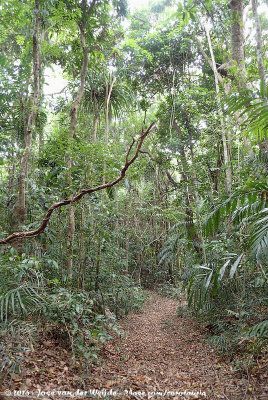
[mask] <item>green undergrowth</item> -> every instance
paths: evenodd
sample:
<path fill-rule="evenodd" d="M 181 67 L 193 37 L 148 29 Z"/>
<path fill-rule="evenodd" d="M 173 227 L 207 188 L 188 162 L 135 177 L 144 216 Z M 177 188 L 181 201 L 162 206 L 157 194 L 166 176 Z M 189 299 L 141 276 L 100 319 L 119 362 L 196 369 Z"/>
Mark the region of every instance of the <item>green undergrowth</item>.
<path fill-rule="evenodd" d="M 185 297 L 185 292 L 182 288 L 182 286 L 181 284 L 175 285 L 166 282 L 158 286 L 157 291 L 161 294 L 170 298 L 176 299 L 179 300 L 183 300 Z"/>
<path fill-rule="evenodd" d="M 211 266 L 203 267 L 196 266 L 188 267 L 188 271 L 182 275 L 184 282 L 180 287 L 166 284 L 159 287 L 158 291 L 166 296 L 180 300 L 177 310 L 178 318 L 194 319 L 202 333 L 205 341 L 217 351 L 218 355 L 232 362 L 234 371 L 241 375 L 247 374 L 255 370 L 260 363 L 268 356 L 268 327 L 267 302 L 268 296 L 266 279 L 261 269 L 253 270 L 250 264 L 246 264 L 239 268 L 234 276 L 230 277 L 231 264 L 225 270 L 225 275 L 218 277 L 216 269 Z M 212 281 L 214 268 L 216 278 Z"/>
<path fill-rule="evenodd" d="M 187 295 L 188 303 L 188 307 L 179 306 L 177 313 L 181 316 L 189 317 L 189 312 L 198 324 L 204 336 L 206 342 L 213 346 L 219 354 L 233 362 L 233 369 L 243 375 L 248 373 L 254 369 L 260 360 L 267 357 L 268 351 L 267 286 L 261 270 L 253 271 L 245 265 L 231 278 L 227 275 L 225 279 L 217 280 L 217 291 L 214 286 L 210 287 L 205 287 L 210 271 L 204 279 L 204 273 L 200 274 L 200 269 L 193 269 L 193 273 L 199 274 L 194 282 L 195 287 L 191 287 L 191 281 L 188 276 L 187 284 L 188 288 Z M 199 279 L 204 280 L 204 286 L 201 285 Z"/>
<path fill-rule="evenodd" d="M 82 288 L 75 288 L 69 284 L 63 283 L 55 261 L 51 260 L 39 260 L 18 255 L 15 249 L 11 249 L 1 256 L 0 287 L 0 366 L 2 381 L 7 378 L 11 384 L 14 373 L 20 374 L 22 365 L 27 358 L 27 354 L 38 345 L 40 332 L 43 338 L 45 335 L 70 351 L 74 359 L 79 361 L 83 367 L 99 359 L 99 351 L 103 343 L 116 335 L 120 335 L 119 319 L 128 314 L 131 309 L 140 310 L 143 305 L 144 297 L 142 289 L 136 286 L 130 278 L 123 276 L 112 277 L 117 284 L 107 287 L 101 287 L 96 293 L 89 284 Z M 54 267 L 54 277 L 51 271 Z"/>

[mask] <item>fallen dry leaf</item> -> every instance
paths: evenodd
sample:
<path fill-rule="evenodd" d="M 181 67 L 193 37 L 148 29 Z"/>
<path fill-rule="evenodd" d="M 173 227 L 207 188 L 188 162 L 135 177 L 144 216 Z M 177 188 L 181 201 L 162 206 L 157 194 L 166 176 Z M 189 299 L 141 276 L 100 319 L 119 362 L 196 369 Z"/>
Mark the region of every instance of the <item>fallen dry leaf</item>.
<path fill-rule="evenodd" d="M 115 337 L 104 345 L 101 352 L 101 356 L 104 361 L 102 365 L 88 365 L 87 377 L 84 381 L 85 387 L 97 389 L 109 389 L 116 390 L 122 394 L 112 400 L 139 399 L 145 399 L 141 395 L 127 393 L 123 394 L 125 390 L 136 392 L 171 391 L 197 391 L 206 392 L 206 400 L 222 399 L 237 400 L 241 399 L 250 400 L 268 399 L 268 388 L 264 386 L 267 379 L 266 369 L 266 363 L 260 364 L 262 368 L 256 368 L 256 374 L 260 374 L 258 380 L 254 377 L 242 378 L 235 375 L 231 369 L 232 363 L 222 359 L 207 345 L 202 340 L 203 338 L 194 320 L 176 316 L 178 301 L 153 293 L 146 303 L 142 314 L 131 313 L 122 323 L 122 338 Z M 71 352 L 63 348 L 59 348 L 59 343 L 44 338 L 39 348 L 35 347 L 35 352 L 28 355 L 28 359 L 23 371 L 27 378 L 25 382 L 28 390 L 47 389 L 65 390 L 74 391 L 82 387 L 81 376 L 82 372 L 80 362 L 72 360 Z M 20 374 L 15 374 L 12 389 L 24 388 Z M 170 400 L 182 399 L 184 397 L 173 395 L 163 397 L 163 400 Z M 197 395 L 186 399 L 205 399 Z M 157 398 L 152 394 L 151 399 Z"/>

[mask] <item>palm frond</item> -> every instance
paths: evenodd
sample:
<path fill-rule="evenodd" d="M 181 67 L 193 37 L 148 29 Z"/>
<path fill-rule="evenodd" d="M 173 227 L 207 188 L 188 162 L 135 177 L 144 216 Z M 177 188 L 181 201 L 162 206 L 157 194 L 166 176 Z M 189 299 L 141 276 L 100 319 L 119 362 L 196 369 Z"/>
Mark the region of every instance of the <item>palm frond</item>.
<path fill-rule="evenodd" d="M 249 181 L 245 187 L 236 190 L 232 195 L 227 198 L 216 207 L 209 216 L 203 227 L 204 233 L 206 236 L 210 236 L 218 230 L 223 218 L 228 216 L 233 215 L 233 222 L 236 223 L 240 222 L 247 216 L 254 216 L 258 210 L 259 211 L 265 208 L 267 201 L 266 196 L 268 192 L 268 188 L 267 179 L 259 181 Z"/>
<path fill-rule="evenodd" d="M 268 128 L 268 110 L 267 93 L 264 93 L 264 86 L 262 82 L 260 84 L 260 89 L 257 93 L 253 93 L 253 92 L 247 89 L 243 90 L 239 94 L 235 94 L 227 98 L 226 101 L 228 108 L 226 113 L 231 114 L 239 113 L 240 118 L 244 119 L 243 123 L 241 124 L 241 128 L 244 130 L 245 134 L 253 136 L 258 140 L 262 140 L 267 138 Z"/>
<path fill-rule="evenodd" d="M 254 221 L 251 226 L 250 243 L 250 253 L 251 257 L 256 259 L 259 264 L 268 264 L 268 208 L 264 208 L 257 213 Z"/>
<path fill-rule="evenodd" d="M 256 324 L 248 329 L 247 329 L 246 333 L 246 337 L 250 338 L 254 337 L 263 338 L 268 338 L 268 320 L 265 320 L 261 322 Z"/>

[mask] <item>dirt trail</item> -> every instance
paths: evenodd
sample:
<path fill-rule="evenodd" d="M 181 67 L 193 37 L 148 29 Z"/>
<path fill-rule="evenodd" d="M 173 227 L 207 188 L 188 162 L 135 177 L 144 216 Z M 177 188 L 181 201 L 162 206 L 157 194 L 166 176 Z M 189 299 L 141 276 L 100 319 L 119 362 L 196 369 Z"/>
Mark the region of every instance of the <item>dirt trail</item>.
<path fill-rule="evenodd" d="M 159 399 L 170 400 L 215 399 L 238 400 L 248 399 L 253 400 L 263 400 L 268 398 L 264 383 L 255 389 L 247 378 L 238 378 L 231 370 L 231 363 L 225 362 L 217 356 L 213 349 L 204 343 L 203 338 L 197 327 L 192 319 L 177 316 L 179 301 L 152 293 L 145 303 L 143 313 L 133 313 L 121 322 L 123 335 L 105 343 L 101 352 L 103 362 L 90 367 L 86 377 L 79 368 L 75 366 L 71 359 L 71 354 L 52 340 L 43 340 L 29 357 L 23 369 L 24 380 L 15 374 L 11 390 L 7 396 L 3 387 L 4 397 L 0 395 L 0 399 L 8 400 L 27 399 L 51 400 L 82 399 L 89 398 L 111 400 Z M 62 392 L 58 396 L 54 390 L 80 392 L 78 397 L 66 395 Z M 29 390 L 26 396 L 16 394 L 18 390 Z M 83 390 L 87 392 L 87 396 L 82 394 Z M 85 382 L 84 388 L 80 380 Z"/>
<path fill-rule="evenodd" d="M 145 304 L 144 312 L 140 314 L 133 314 L 123 321 L 122 325 L 126 335 L 120 340 L 111 341 L 106 344 L 103 357 L 105 361 L 102 367 L 94 372 L 90 381 L 90 386 L 96 388 L 117 391 L 109 398 L 118 399 L 179 399 L 256 399 L 261 397 L 256 397 L 248 392 L 248 380 L 236 380 L 231 372 L 231 366 L 220 361 L 212 349 L 207 346 L 191 320 L 176 315 L 178 301 L 154 294 L 152 294 Z M 152 392 L 159 392 L 158 395 Z M 171 392 L 181 392 L 176 394 Z"/>

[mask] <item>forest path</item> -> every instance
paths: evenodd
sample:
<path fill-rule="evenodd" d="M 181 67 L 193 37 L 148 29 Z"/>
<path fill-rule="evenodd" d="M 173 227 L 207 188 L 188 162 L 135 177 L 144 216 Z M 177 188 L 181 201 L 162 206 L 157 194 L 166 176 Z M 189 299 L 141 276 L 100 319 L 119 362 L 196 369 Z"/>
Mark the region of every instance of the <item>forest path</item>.
<path fill-rule="evenodd" d="M 202 336 L 194 325 L 193 321 L 184 317 L 178 317 L 176 313 L 179 301 L 153 293 L 146 302 L 142 314 L 132 313 L 122 322 L 124 333 L 121 339 L 112 340 L 106 343 L 103 353 L 104 362 L 102 366 L 93 371 L 90 381 L 90 387 L 114 392 L 112 396 L 107 395 L 105 399 L 174 399 L 252 399 L 257 398 L 247 394 L 247 380 L 234 380 L 230 371 L 231 365 L 219 360 L 213 350 L 202 341 Z M 167 392 L 181 392 L 176 394 Z"/>
<path fill-rule="evenodd" d="M 0 399 L 9 400 L 23 399 L 28 400 L 65 400 L 69 399 L 80 400 L 85 398 L 111 400 L 145 400 L 149 399 L 178 400 L 206 399 L 211 400 L 217 399 L 236 400 L 262 400 L 267 399 L 265 382 L 261 385 L 258 379 L 238 378 L 231 370 L 231 363 L 219 358 L 210 346 L 204 343 L 202 335 L 193 319 L 177 315 L 177 309 L 180 302 L 152 292 L 146 301 L 142 312 L 138 313 L 133 312 L 121 321 L 122 331 L 121 339 L 118 335 L 104 344 L 100 355 L 103 361 L 94 365 L 88 365 L 89 369 L 85 377 L 77 362 L 72 360 L 70 352 L 44 333 L 44 338 L 40 337 L 39 345 L 29 356 L 22 371 L 25 378 L 23 381 L 20 375 L 15 373 L 10 393 L 6 396 L 2 396 L 0 387 Z M 65 396 L 62 391 L 59 397 L 52 393 L 57 390 L 75 393 L 79 389 L 79 396 Z M 12 395 L 13 390 L 29 390 L 30 395 L 25 396 Z M 4 394 L 8 382 L 2 389 Z M 88 398 L 84 395 L 86 390 Z"/>

